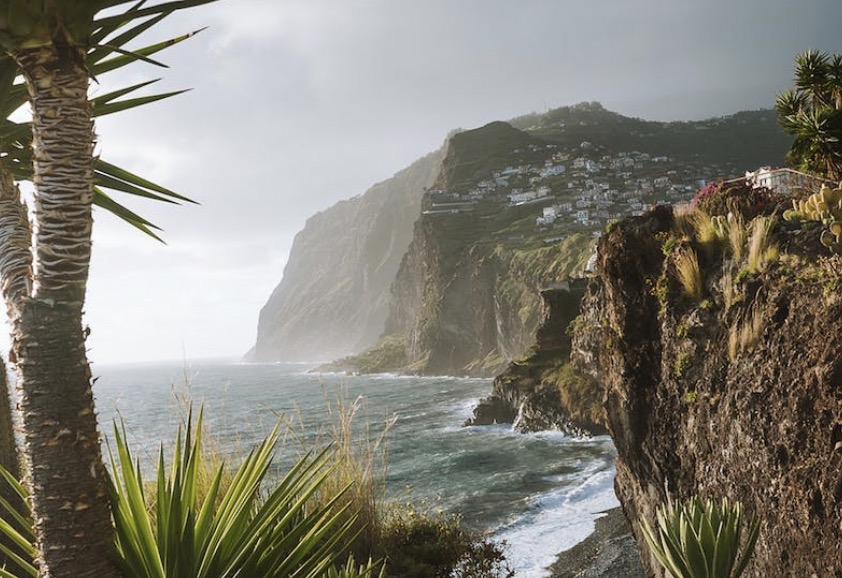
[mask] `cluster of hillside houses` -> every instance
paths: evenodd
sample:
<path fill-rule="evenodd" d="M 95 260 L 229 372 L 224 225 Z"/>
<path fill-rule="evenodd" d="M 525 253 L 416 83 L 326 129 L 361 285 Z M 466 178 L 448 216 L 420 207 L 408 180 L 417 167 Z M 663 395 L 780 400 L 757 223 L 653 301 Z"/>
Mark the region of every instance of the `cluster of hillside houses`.
<path fill-rule="evenodd" d="M 535 225 L 540 229 L 553 228 L 557 225 L 600 228 L 613 219 L 640 213 L 653 202 L 673 202 L 692 195 L 704 182 L 696 174 L 703 173 L 712 174 L 718 167 L 706 167 L 708 171 L 687 167 L 676 168 L 670 158 L 637 152 L 622 152 L 614 156 L 606 155 L 597 160 L 583 156 L 575 156 L 565 152 L 555 152 L 540 165 L 509 166 L 493 172 L 465 193 L 451 193 L 441 190 L 431 191 L 432 203 L 425 214 L 471 212 L 475 203 L 492 202 L 512 207 L 533 204 L 544 205 Z M 586 151 L 593 145 L 584 141 L 579 148 Z"/>
<path fill-rule="evenodd" d="M 599 231 L 611 222 L 627 216 L 639 215 L 653 205 L 688 201 L 709 180 L 726 174 L 724 166 L 690 166 L 666 157 L 632 151 L 602 156 L 599 160 L 556 151 L 540 165 L 511 166 L 495 171 L 464 193 L 451 193 L 441 190 L 431 191 L 432 204 L 425 214 L 471 212 L 478 203 L 491 202 L 510 207 L 534 204 L 542 206 L 534 225 L 540 230 L 557 232 L 584 229 Z M 786 193 L 817 186 L 815 177 L 789 169 L 773 169 L 765 167 L 753 172 L 747 172 L 744 178 L 762 186 Z M 592 145 L 584 141 L 579 148 L 586 151 Z"/>

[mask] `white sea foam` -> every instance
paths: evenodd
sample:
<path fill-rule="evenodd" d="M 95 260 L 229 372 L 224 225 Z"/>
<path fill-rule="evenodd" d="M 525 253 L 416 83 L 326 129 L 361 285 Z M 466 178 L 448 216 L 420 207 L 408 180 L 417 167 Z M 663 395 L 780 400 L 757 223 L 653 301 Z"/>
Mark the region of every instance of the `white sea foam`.
<path fill-rule="evenodd" d="M 557 553 L 569 549 L 586 538 L 594 530 L 594 522 L 602 512 L 618 505 L 613 489 L 613 470 L 594 471 L 590 467 L 588 471 L 581 471 L 576 474 L 582 481 L 573 488 L 568 487 L 533 497 L 532 506 L 528 511 L 503 525 L 493 533 L 493 537 L 508 544 L 507 556 L 519 578 L 542 578 L 548 575 L 547 567 L 554 562 Z"/>

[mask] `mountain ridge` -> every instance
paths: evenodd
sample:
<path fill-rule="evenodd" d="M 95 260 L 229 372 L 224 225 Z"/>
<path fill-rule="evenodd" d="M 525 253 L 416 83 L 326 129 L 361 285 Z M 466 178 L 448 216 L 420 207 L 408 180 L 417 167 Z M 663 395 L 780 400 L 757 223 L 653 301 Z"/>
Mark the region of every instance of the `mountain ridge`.
<path fill-rule="evenodd" d="M 452 132 L 443 147 L 360 196 L 340 203 L 314 216 L 296 238 L 284 276 L 261 312 L 257 340 L 246 360 L 266 361 L 338 358 L 360 352 L 384 336 L 401 334 L 408 361 L 402 371 L 489 375 L 528 347 L 540 317 L 539 290 L 573 273 L 581 273 L 594 243 L 585 239 L 603 229 L 614 218 L 640 211 L 648 204 L 676 202 L 693 194 L 702 180 L 733 175 L 782 158 L 790 141 L 775 126 L 772 111 L 748 111 L 723 118 L 683 123 L 660 123 L 629 118 L 606 110 L 597 103 L 584 103 L 506 122 L 495 121 L 477 129 Z M 430 345 L 438 340 L 436 325 L 456 337 L 440 347 L 471 352 L 440 363 Z M 520 261 L 536 263 L 541 270 L 525 279 L 509 279 L 510 266 Z M 572 243 L 562 243 L 579 234 L 573 254 L 550 256 L 552 246 L 570 252 Z M 430 324 L 442 307 L 452 312 L 447 322 Z M 464 311 L 473 298 L 484 303 L 476 315 Z M 447 271 L 430 269 L 438 253 Z M 655 155 L 672 147 L 684 156 Z M 743 152 L 737 162 L 729 162 L 735 148 Z M 413 274 L 425 270 L 425 280 Z"/>

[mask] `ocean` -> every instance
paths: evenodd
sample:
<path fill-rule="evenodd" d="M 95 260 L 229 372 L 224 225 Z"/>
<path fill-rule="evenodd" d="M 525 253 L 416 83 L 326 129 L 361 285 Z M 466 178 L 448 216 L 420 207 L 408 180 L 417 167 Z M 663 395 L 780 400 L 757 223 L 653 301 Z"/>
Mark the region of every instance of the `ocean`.
<path fill-rule="evenodd" d="M 190 401 L 203 409 L 207 432 L 228 463 L 234 463 L 281 419 L 289 425 L 281 453 L 290 457 L 306 445 L 325 442 L 338 407 L 356 407 L 354 438 L 372 445 L 385 430 L 388 493 L 391 498 L 461 515 L 465 525 L 487 531 L 493 539 L 507 542 L 506 554 L 519 578 L 542 578 L 557 553 L 578 543 L 592 531 L 599 513 L 618 504 L 613 492 L 615 450 L 609 437 L 573 438 L 554 431 L 520 435 L 507 425 L 462 427 L 478 400 L 491 392 L 491 380 L 447 377 L 412 377 L 389 375 L 357 376 L 312 373 L 312 364 L 248 364 L 220 361 L 166 363 L 135 365 L 94 365 L 96 401 L 101 429 L 110 438 L 114 420 L 123 419 L 134 451 L 151 468 L 161 444 L 170 443 Z"/>

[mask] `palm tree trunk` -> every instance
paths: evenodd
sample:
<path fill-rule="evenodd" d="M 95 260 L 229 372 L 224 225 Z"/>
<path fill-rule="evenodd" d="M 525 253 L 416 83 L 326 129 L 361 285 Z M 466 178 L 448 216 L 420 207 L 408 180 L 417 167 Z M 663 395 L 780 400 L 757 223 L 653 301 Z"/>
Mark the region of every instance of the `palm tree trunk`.
<path fill-rule="evenodd" d="M 31 230 L 25 205 L 21 201 L 20 191 L 10 173 L 0 165 L 0 288 L 7 307 L 10 325 L 18 327 L 21 305 L 30 294 L 32 277 Z M 21 480 L 20 455 L 16 442 L 7 369 L 4 361 L 0 357 L 0 464 L 17 480 Z M 27 517 L 30 512 L 28 507 L 20 498 L 19 494 L 6 483 L 0 481 L 0 495 L 10 507 Z M 2 555 L 0 560 L 11 573 L 22 576 L 23 572 L 12 558 Z M 15 552 L 16 547 L 4 536 L 0 541 Z M 14 517 L 3 513 L 2 517 L 15 526 Z M 20 532 L 25 528 L 17 528 Z"/>
<path fill-rule="evenodd" d="M 16 56 L 28 86 L 32 105 L 35 200 L 35 220 L 33 281 L 32 296 L 22 300 L 18 323 L 12 326 L 13 349 L 17 361 L 24 435 L 24 455 L 27 460 L 41 576 L 52 578 L 115 578 L 120 575 L 112 560 L 113 532 L 106 494 L 106 480 L 93 404 L 90 370 L 86 355 L 82 316 L 91 246 L 94 135 L 90 104 L 87 97 L 88 81 L 83 52 L 72 47 L 54 45 L 20 51 Z"/>
<path fill-rule="evenodd" d="M 16 445 L 7 370 L 5 362 L 0 357 L 0 465 L 16 479 L 21 480 L 20 458 Z M 20 527 L 9 510 L 8 514 L 5 508 L 10 508 L 25 517 L 29 516 L 29 509 L 16 490 L 0 479 L 0 498 L 4 499 L 3 506 L 0 510 L 0 516 L 21 533 L 29 529 Z M 0 564 L 16 576 L 24 576 L 24 571 L 12 558 L 4 554 L 0 554 Z M 0 541 L 4 546 L 14 551 L 20 551 L 9 537 L 2 535 Z"/>
<path fill-rule="evenodd" d="M 31 230 L 25 205 L 21 201 L 20 191 L 10 173 L 0 165 L 0 288 L 7 307 L 9 321 L 12 327 L 18 326 L 22 303 L 30 294 L 32 278 Z M 10 394 L 5 363 L 0 358 L 0 464 L 16 478 L 20 479 L 20 463 L 14 436 Z"/>
<path fill-rule="evenodd" d="M 9 388 L 7 370 L 5 362 L 0 357 L 0 465 L 16 479 L 21 477 L 19 457 L 16 446 Z M 15 493 L 7 491 L 6 485 L 2 484 L 0 495 L 14 505 L 18 501 Z M 17 511 L 23 511 L 20 507 Z"/>

